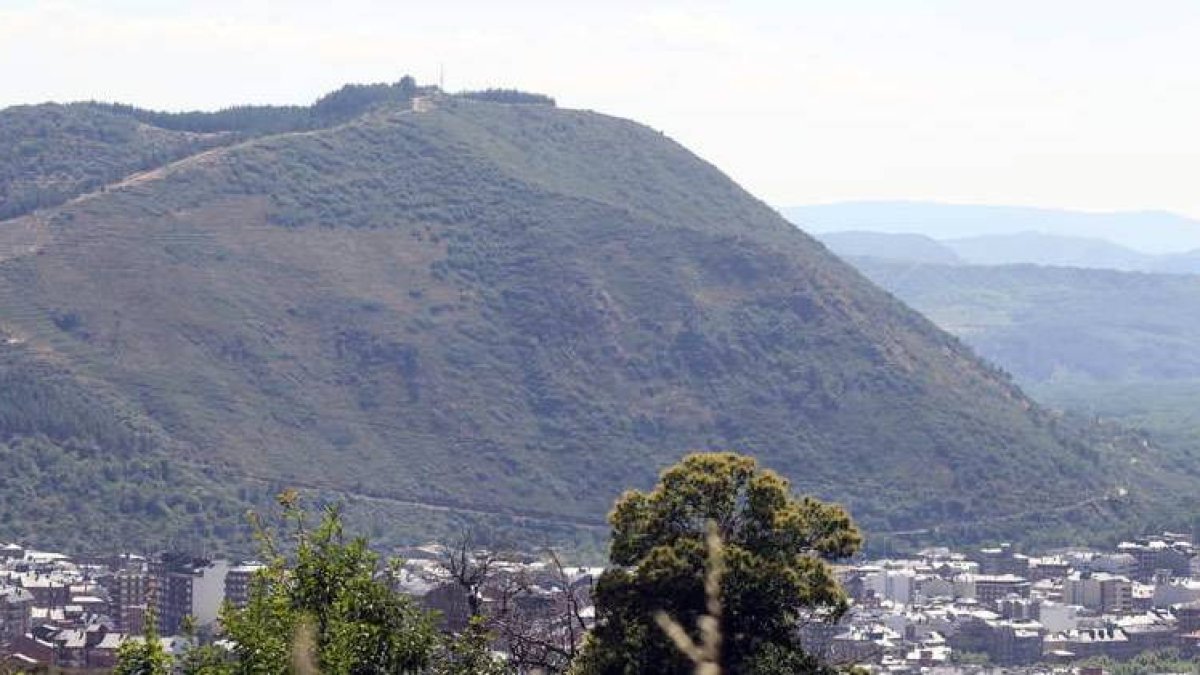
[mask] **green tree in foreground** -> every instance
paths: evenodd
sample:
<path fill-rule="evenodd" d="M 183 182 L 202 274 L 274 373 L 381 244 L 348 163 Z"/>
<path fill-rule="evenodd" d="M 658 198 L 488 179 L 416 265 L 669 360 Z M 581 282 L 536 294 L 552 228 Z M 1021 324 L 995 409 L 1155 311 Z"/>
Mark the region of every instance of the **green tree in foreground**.
<path fill-rule="evenodd" d="M 285 528 L 294 541 L 282 548 L 260 518 L 252 518 L 267 566 L 253 579 L 249 602 L 245 608 L 224 607 L 221 618 L 225 638 L 233 642 L 232 652 L 213 644 L 193 647 L 182 656 L 177 669 L 185 675 L 228 675 L 285 673 L 351 675 L 427 673 L 431 675 L 503 675 L 511 670 L 490 651 L 492 636 L 478 617 L 461 635 L 437 635 L 434 617 L 392 586 L 395 568 L 384 568 L 364 539 L 345 536 L 339 510 L 329 507 L 317 527 L 310 529 L 295 492 L 286 492 L 278 498 L 283 510 Z M 116 673 L 132 675 L 166 675 L 171 672 L 171 659 L 164 651 L 151 621 L 144 643 L 131 641 L 122 646 Z"/>
<path fill-rule="evenodd" d="M 684 674 L 692 672 L 693 662 L 682 654 L 654 618 L 664 613 L 679 626 L 694 627 L 708 611 L 705 589 L 706 531 L 711 520 L 722 543 L 723 574 L 720 579 L 720 671 L 729 675 L 815 672 L 823 669 L 816 659 L 803 651 L 795 630 L 803 617 L 837 620 L 848 605 L 827 561 L 852 555 L 861 546 L 861 536 L 843 508 L 806 497 L 791 497 L 788 482 L 772 471 L 759 469 L 754 459 L 731 453 L 693 454 L 663 473 L 657 486 L 648 493 L 632 491 L 620 497 L 610 518 L 613 528 L 610 557 L 613 568 L 603 574 L 596 587 L 597 626 L 574 670 L 581 675 Z"/>
<path fill-rule="evenodd" d="M 376 554 L 370 551 L 364 538 L 346 538 L 338 509 L 327 509 L 319 526 L 310 530 L 292 492 L 279 498 L 295 539 L 294 559 L 280 552 L 266 528 L 257 526 L 268 564 L 255 580 L 248 605 L 243 609 L 226 608 L 221 618 L 228 638 L 235 643 L 233 673 L 283 673 L 315 666 L 328 675 L 419 672 L 428 666 L 437 640 L 432 617 L 392 588 Z"/>

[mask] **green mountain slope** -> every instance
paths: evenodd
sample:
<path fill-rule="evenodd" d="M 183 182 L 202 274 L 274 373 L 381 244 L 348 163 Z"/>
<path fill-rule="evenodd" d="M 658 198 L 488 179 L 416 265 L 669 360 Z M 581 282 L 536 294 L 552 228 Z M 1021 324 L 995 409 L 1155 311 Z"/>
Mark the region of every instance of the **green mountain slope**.
<path fill-rule="evenodd" d="M 1123 424 L 1147 430 L 1155 440 L 1171 450 L 1173 470 L 1194 474 L 1200 427 L 1194 403 L 1200 392 L 1200 347 L 1194 338 L 1200 330 L 1200 276 L 1132 273 L 1019 265 L 989 267 L 924 265 L 855 257 L 852 262 L 864 273 L 1015 376 L 1022 387 L 1053 406 L 1119 420 Z"/>
<path fill-rule="evenodd" d="M 869 258 L 898 262 L 988 266 L 1009 265 L 1027 265 L 1174 274 L 1195 274 L 1200 272 L 1200 253 L 1195 251 L 1154 255 L 1140 252 L 1102 239 L 1056 235 L 1027 231 L 1008 234 L 983 235 L 965 238 L 933 239 L 922 234 L 864 231 L 833 231 L 816 234 L 819 240 L 843 258 Z"/>
<path fill-rule="evenodd" d="M 622 488 L 650 485 L 657 471 L 690 449 L 731 448 L 749 452 L 791 477 L 799 489 L 846 502 L 875 533 L 958 523 L 961 538 L 1022 530 L 1033 520 L 1091 536 L 1142 500 L 1155 462 L 1148 454 L 1131 475 L 1129 447 L 1092 429 L 1087 437 L 1045 412 L 957 341 L 874 286 L 716 170 L 652 129 L 593 113 L 438 96 L 378 107 L 342 125 L 263 136 L 205 152 L 50 210 L 0 224 L 0 234 L 24 233 L 0 264 L 0 328 L 86 389 L 96 384 L 162 435 L 147 452 L 174 459 L 225 492 L 292 484 L 350 497 L 386 539 L 422 536 L 437 527 L 471 521 L 557 536 L 602 527 L 604 513 Z M 38 429 L 5 427 L 4 436 L 23 440 Z M 1127 500 L 1112 500 L 1119 486 L 1134 490 Z"/>
<path fill-rule="evenodd" d="M 348 121 L 379 105 L 408 105 L 413 96 L 429 91 L 407 77 L 396 83 L 347 85 L 324 96 L 308 106 L 236 106 L 213 112 L 157 112 L 128 105 L 91 102 L 18 106 L 0 110 L 0 148 L 7 150 L 0 158 L 0 219 L 12 218 L 40 208 L 55 206 L 75 197 L 129 177 L 136 172 L 149 170 L 207 149 L 263 135 L 328 128 Z M 552 99 L 503 90 L 463 94 L 475 98 L 553 103 Z"/>
<path fill-rule="evenodd" d="M 807 231 L 818 233 L 853 230 L 887 233 L 905 233 L 920 234 L 940 240 L 1034 232 L 1066 239 L 1104 240 L 1145 253 L 1168 254 L 1200 248 L 1200 221 L 1173 213 L 1161 211 L 1133 211 L 1091 212 L 1011 206 L 1000 206 L 908 201 L 859 201 L 781 208 L 785 216 Z"/>
<path fill-rule="evenodd" d="M 818 239 L 840 257 L 844 258 L 865 257 L 886 257 L 887 259 L 950 265 L 965 263 L 950 246 L 923 235 L 873 232 L 863 231 L 839 231 L 815 235 Z"/>
<path fill-rule="evenodd" d="M 1024 385 L 1032 386 L 1060 379 L 1082 379 L 1098 381 L 1181 380 L 1200 378 L 1200 347 L 1194 339 L 1200 328 L 1200 276 L 1152 274 L 1023 265 L 991 266 L 947 266 L 855 258 L 853 263 L 878 284 L 892 292 L 944 328 L 966 340 L 984 356 L 1008 370 Z"/>
<path fill-rule="evenodd" d="M 88 104 L 61 105 L 45 104 L 7 108 L 0 112 L 0 173 L 0 220 L 27 213 L 36 208 L 57 205 L 81 193 L 96 189 L 127 176 L 229 141 L 228 134 L 175 131 L 145 124 L 132 117 Z"/>
<path fill-rule="evenodd" d="M 0 343 L 0 460 L 7 467 L 0 481 L 0 528 L 5 536 L 76 549 L 137 550 L 152 546 L 189 546 L 192 538 L 236 547 L 247 543 L 243 514 L 246 507 L 268 500 L 260 491 L 237 492 L 235 488 L 214 477 L 140 411 L 124 402 L 103 383 L 81 380 L 28 347 L 4 339 Z"/>
<path fill-rule="evenodd" d="M 954 251 L 963 261 L 975 265 L 1031 264 L 1064 267 L 1107 269 L 1127 271 L 1147 271 L 1157 264 L 1160 257 L 1165 258 L 1170 256 L 1153 256 L 1101 239 L 1053 235 L 1036 232 L 1020 232 L 1009 234 L 988 235 L 944 240 L 943 244 Z"/>

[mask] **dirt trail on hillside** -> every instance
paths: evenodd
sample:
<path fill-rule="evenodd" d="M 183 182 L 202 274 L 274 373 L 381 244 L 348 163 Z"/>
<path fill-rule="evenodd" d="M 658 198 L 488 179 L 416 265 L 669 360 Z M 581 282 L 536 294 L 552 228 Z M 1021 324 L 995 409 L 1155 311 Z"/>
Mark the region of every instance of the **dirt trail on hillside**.
<path fill-rule="evenodd" d="M 32 213 L 5 220 L 0 220 L 0 263 L 13 258 L 34 254 L 50 242 L 51 237 L 45 212 L 81 204 L 110 192 L 119 191 L 166 178 L 176 172 L 190 167 L 218 161 L 222 153 L 267 140 L 316 135 L 336 129 L 344 125 L 336 125 L 331 127 L 259 136 L 202 151 L 151 169 L 132 173 L 117 181 L 79 195 L 59 205 L 36 210 Z M 425 114 L 437 109 L 434 101 L 428 97 L 415 97 L 411 109 L 400 111 L 400 114 Z"/>
<path fill-rule="evenodd" d="M 220 152 L 243 144 L 228 145 L 203 151 L 152 169 L 135 173 L 91 191 L 83 193 L 59 205 L 37 210 L 32 213 L 0 221 L 0 263 L 16 258 L 36 254 L 52 242 L 53 237 L 46 214 L 53 211 L 85 203 L 100 196 L 164 178 L 177 171 L 192 166 L 215 161 Z"/>
<path fill-rule="evenodd" d="M 87 198 L 91 198 L 106 191 L 116 191 L 163 178 L 180 169 L 206 163 L 212 163 L 220 152 L 244 144 L 244 142 L 210 149 L 161 166 L 153 169 L 132 174 L 117 182 L 106 186 L 102 191 L 94 191 L 79 196 L 67 204 L 77 203 Z"/>

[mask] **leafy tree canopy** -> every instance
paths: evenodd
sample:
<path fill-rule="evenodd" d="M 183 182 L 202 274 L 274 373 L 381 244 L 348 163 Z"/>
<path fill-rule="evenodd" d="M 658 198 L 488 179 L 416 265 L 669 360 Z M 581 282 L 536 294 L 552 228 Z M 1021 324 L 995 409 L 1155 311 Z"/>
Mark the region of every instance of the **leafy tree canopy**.
<path fill-rule="evenodd" d="M 310 529 L 293 493 L 286 493 L 279 499 L 295 540 L 294 561 L 281 552 L 265 528 L 258 528 L 269 563 L 255 581 L 248 606 L 240 610 L 227 607 L 221 619 L 228 636 L 236 645 L 234 673 L 283 673 L 301 663 L 314 664 L 324 673 L 395 673 L 415 671 L 427 667 L 437 639 L 432 617 L 390 586 L 384 569 L 364 538 L 346 538 L 338 509 L 327 509 L 319 526 Z"/>
<path fill-rule="evenodd" d="M 612 525 L 611 568 L 599 580 L 596 597 L 598 626 L 578 666 L 578 672 L 592 674 L 648 672 L 684 674 L 691 667 L 654 623 L 653 614 L 662 611 L 691 627 L 705 611 L 704 576 L 706 523 L 714 522 L 724 546 L 725 573 L 722 581 L 721 654 L 723 673 L 749 673 L 817 670 L 820 666 L 803 652 L 796 636 L 796 624 L 805 616 L 834 620 L 846 610 L 846 599 L 827 562 L 854 554 L 863 539 L 844 508 L 807 497 L 792 497 L 786 480 L 771 471 L 760 469 L 754 459 L 731 453 L 693 454 L 663 473 L 654 489 L 646 493 L 631 490 L 620 498 L 610 518 Z"/>

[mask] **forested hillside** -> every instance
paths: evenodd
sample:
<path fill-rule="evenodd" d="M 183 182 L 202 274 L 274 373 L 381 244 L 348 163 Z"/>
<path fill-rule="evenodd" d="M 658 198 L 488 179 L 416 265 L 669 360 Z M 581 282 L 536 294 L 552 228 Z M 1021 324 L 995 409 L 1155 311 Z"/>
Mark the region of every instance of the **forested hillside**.
<path fill-rule="evenodd" d="M 1022 383 L 1033 384 L 1073 377 L 1100 381 L 1175 380 L 1200 378 L 1200 346 L 1194 338 L 1200 328 L 1200 276 L 1152 274 L 1025 265 L 1003 266 L 942 266 L 855 258 L 854 263 L 871 278 L 946 329 L 968 341 L 979 353 L 1013 373 Z"/>
<path fill-rule="evenodd" d="M 972 346 L 980 354 L 1012 373 L 1018 382 L 1041 401 L 1057 407 L 1116 420 L 1132 428 L 1144 429 L 1154 441 L 1168 448 L 1177 471 L 1193 472 L 1200 425 L 1194 402 L 1200 391 L 1200 347 L 1194 338 L 1200 331 L 1200 276 L 1140 273 L 1018 265 L 998 266 L 944 266 L 853 257 L 854 264 L 876 282 Z"/>
<path fill-rule="evenodd" d="M 59 205 L 71 198 L 203 150 L 260 135 L 327 128 L 348 121 L 377 105 L 406 105 L 423 90 L 409 77 L 394 84 L 349 85 L 323 96 L 310 106 L 237 106 L 214 112 L 157 112 L 128 105 L 93 102 L 20 106 L 0 110 L 0 148 L 7 150 L 0 158 L 0 219 L 11 218 L 44 207 Z M 521 92 L 495 91 L 471 94 L 483 98 L 519 98 Z M 554 103 L 542 96 L 530 102 Z"/>
<path fill-rule="evenodd" d="M 150 504 L 89 497 L 85 489 L 63 480 L 62 497 L 117 520 L 130 511 L 159 532 L 222 537 L 189 517 L 194 495 L 205 515 L 275 486 L 293 485 L 347 498 L 375 538 L 398 542 L 470 523 L 529 540 L 588 538 L 622 489 L 649 486 L 659 470 L 688 450 L 737 449 L 793 477 L 797 489 L 845 502 L 870 534 L 915 529 L 964 540 L 1029 531 L 1070 539 L 1102 536 L 1118 523 L 1134 528 L 1147 500 L 1165 498 L 1153 448 L 1048 414 L 959 342 L 876 287 L 716 170 L 659 133 L 628 121 L 499 96 L 451 97 L 427 92 L 415 99 L 377 101 L 338 124 L 248 135 L 53 208 L 0 223 L 0 235 L 20 242 L 0 252 L 0 320 L 16 368 L 32 368 L 31 392 L 47 385 L 36 368 L 53 368 L 75 394 L 45 399 L 45 414 L 20 423 L 0 418 L 0 437 L 10 449 L 45 440 L 68 462 L 99 455 L 122 477 L 151 465 L 163 498 Z M 116 420 L 137 431 L 136 442 L 96 422 L 89 451 L 54 426 L 77 408 L 92 410 L 79 419 Z M 27 536 L 40 520 L 26 509 L 35 501 L 13 501 L 2 537 Z M 10 479 L 27 484 L 43 478 L 29 467 Z"/>
<path fill-rule="evenodd" d="M 228 141 L 223 135 L 173 131 L 141 123 L 133 117 L 103 110 L 87 104 L 65 105 L 46 104 L 9 108 L 0 113 L 0 219 L 14 217 L 41 207 L 57 205 L 81 193 L 99 188 L 135 172 L 155 167 Z"/>

